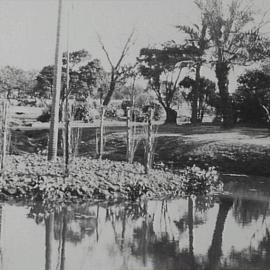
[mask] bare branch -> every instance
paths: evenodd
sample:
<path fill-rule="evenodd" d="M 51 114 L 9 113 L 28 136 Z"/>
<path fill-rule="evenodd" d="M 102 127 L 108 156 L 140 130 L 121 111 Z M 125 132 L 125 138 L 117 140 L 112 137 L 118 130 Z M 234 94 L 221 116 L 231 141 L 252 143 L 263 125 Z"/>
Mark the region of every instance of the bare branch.
<path fill-rule="evenodd" d="M 123 59 L 126 55 L 128 51 L 130 48 L 130 44 L 134 35 L 135 31 L 136 30 L 132 30 L 132 31 L 127 40 L 125 44 L 120 57 L 115 67 L 116 71 L 118 69 Z"/>
<path fill-rule="evenodd" d="M 106 49 L 103 42 L 102 41 L 102 40 L 99 34 L 97 33 L 98 40 L 101 46 L 101 47 L 105 54 L 110 65 L 113 70 L 114 68 L 114 67 L 111 60 L 107 50 Z"/>

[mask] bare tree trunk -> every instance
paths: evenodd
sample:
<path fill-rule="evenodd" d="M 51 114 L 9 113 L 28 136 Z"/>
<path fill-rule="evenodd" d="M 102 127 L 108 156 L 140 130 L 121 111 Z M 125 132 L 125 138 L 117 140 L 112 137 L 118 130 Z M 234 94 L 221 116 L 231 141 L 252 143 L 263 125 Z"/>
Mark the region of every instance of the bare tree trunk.
<path fill-rule="evenodd" d="M 1 166 L 1 170 L 4 170 L 5 168 L 6 156 L 7 146 L 7 142 L 8 124 L 8 103 L 9 102 L 5 101 L 3 103 L 3 113 L 2 130 L 2 135 L 3 139 L 2 140 L 2 149 Z"/>
<path fill-rule="evenodd" d="M 166 114 L 166 118 L 165 123 L 168 124 L 176 124 L 177 122 L 177 112 L 174 110 L 170 108 L 165 108 Z"/>
<path fill-rule="evenodd" d="M 95 139 L 96 153 L 97 158 L 99 155 L 99 141 L 98 134 L 98 130 L 96 127 L 95 132 Z"/>
<path fill-rule="evenodd" d="M 151 108 L 149 109 L 148 122 L 148 127 L 147 140 L 146 151 L 145 168 L 145 174 L 149 174 L 151 167 L 153 151 L 153 146 L 152 139 L 153 141 L 152 134 L 152 129 L 153 129 L 152 125 L 153 109 Z"/>
<path fill-rule="evenodd" d="M 55 63 L 54 71 L 53 94 L 52 106 L 51 113 L 50 132 L 49 137 L 48 156 L 48 160 L 55 160 L 57 155 L 58 134 L 59 120 L 59 107 L 61 87 L 61 80 L 62 64 L 61 41 L 62 14 L 62 1 L 64 0 L 59 0 L 58 11 L 57 33 L 56 40 Z"/>
<path fill-rule="evenodd" d="M 100 142 L 99 155 L 99 159 L 102 160 L 103 153 L 104 149 L 104 119 L 105 109 L 102 105 L 101 109 L 100 120 Z"/>
<path fill-rule="evenodd" d="M 233 117 L 232 102 L 231 98 L 229 94 L 228 86 L 229 82 L 228 79 L 229 71 L 229 67 L 227 63 L 219 62 L 216 65 L 216 70 L 215 70 L 218 81 L 218 85 L 219 91 L 221 98 L 221 111 L 223 119 L 223 127 L 226 128 L 231 128 L 233 125 Z"/>
<path fill-rule="evenodd" d="M 127 162 L 131 163 L 131 111 L 129 107 L 127 109 L 127 147 L 126 156 Z"/>
<path fill-rule="evenodd" d="M 201 65 L 199 64 L 197 64 L 196 68 L 195 81 L 195 85 L 192 90 L 192 105 L 191 103 L 192 108 L 191 123 L 196 124 L 198 121 L 198 105 L 200 82 L 200 73 Z"/>

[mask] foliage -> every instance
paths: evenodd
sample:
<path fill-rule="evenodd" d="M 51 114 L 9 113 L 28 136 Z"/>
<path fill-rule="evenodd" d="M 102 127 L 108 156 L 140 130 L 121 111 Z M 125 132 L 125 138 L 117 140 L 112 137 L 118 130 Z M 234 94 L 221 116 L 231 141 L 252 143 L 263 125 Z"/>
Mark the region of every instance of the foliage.
<path fill-rule="evenodd" d="M 82 50 L 70 52 L 69 65 L 70 72 L 69 74 L 70 78 L 69 85 L 69 91 L 66 95 L 73 95 L 76 99 L 81 100 L 86 100 L 88 96 L 93 96 L 99 87 L 101 86 L 107 75 L 98 59 L 92 59 L 88 51 Z M 35 92 L 37 96 L 50 98 L 52 96 L 52 92 L 54 72 L 54 67 L 51 65 L 44 67 L 39 73 L 36 78 L 37 84 L 35 88 L 36 90 Z M 64 90 L 66 86 L 66 74 L 67 54 L 63 52 L 63 57 L 62 78 L 62 82 L 61 99 L 63 100 L 65 97 Z"/>
<path fill-rule="evenodd" d="M 232 101 L 228 89 L 228 77 L 231 67 L 237 64 L 243 65 L 265 58 L 269 53 L 269 41 L 260 34 L 260 25 L 255 25 L 254 13 L 250 7 L 245 5 L 243 1 L 239 0 L 232 0 L 229 4 L 225 6 L 223 0 L 198 0 L 196 2 L 202 13 L 203 18 L 205 19 L 212 48 L 211 53 L 212 58 L 211 62 L 215 65 L 215 71 L 218 82 L 218 86 L 221 99 L 221 110 L 223 118 L 223 123 L 224 127 L 229 127 L 233 124 L 232 109 Z"/>
<path fill-rule="evenodd" d="M 39 117 L 38 115 L 37 121 L 42 122 L 49 122 L 51 117 L 51 107 L 48 107 L 43 110 L 41 115 Z"/>
<path fill-rule="evenodd" d="M 54 68 L 52 65 L 50 65 L 42 68 L 42 69 L 39 73 L 36 78 L 37 83 L 35 89 L 35 95 L 39 97 L 43 97 L 50 98 L 52 97 L 53 86 Z"/>
<path fill-rule="evenodd" d="M 93 122 L 94 120 L 99 118 L 99 113 L 97 109 L 90 104 L 88 103 L 79 103 L 75 106 L 74 111 L 74 120 L 81 120 L 85 122 L 86 123 Z"/>
<path fill-rule="evenodd" d="M 192 60 L 190 54 L 197 53 L 191 48 L 187 48 L 183 46 L 178 46 L 173 42 L 165 44 L 160 49 L 156 48 L 143 48 L 140 52 L 140 56 L 138 60 L 140 64 L 139 68 L 141 73 L 143 77 L 147 79 L 151 88 L 155 93 L 161 106 L 166 110 L 167 116 L 166 122 L 176 123 L 176 112 L 171 108 L 173 104 L 177 91 L 179 91 L 179 84 L 181 72 L 183 68 L 189 66 Z"/>
<path fill-rule="evenodd" d="M 265 74 L 262 70 L 251 70 L 242 75 L 238 79 L 238 87 L 233 97 L 235 112 L 240 121 L 248 123 L 266 123 L 268 119 L 265 109 L 270 111 L 270 75 Z"/>
<path fill-rule="evenodd" d="M 42 114 L 41 115 L 37 117 L 37 121 L 42 122 L 49 122 L 51 117 L 51 106 L 52 108 L 51 103 L 50 105 L 46 105 L 46 107 L 42 110 Z M 59 118 L 60 120 L 62 116 L 62 112 L 60 111 L 59 111 Z"/>
<path fill-rule="evenodd" d="M 29 71 L 25 71 L 21 69 L 14 67 L 10 66 L 6 66 L 0 69 L 0 96 L 5 95 L 9 100 L 11 97 L 15 98 L 19 98 L 31 94 L 33 87 L 34 89 L 35 82 L 34 78 L 35 74 L 35 72 Z"/>
<path fill-rule="evenodd" d="M 184 170 L 183 177 L 183 187 L 185 194 L 192 195 L 199 195 L 222 191 L 223 187 L 223 183 L 219 180 L 219 176 L 217 172 L 214 167 L 211 167 L 207 170 L 202 170 L 194 165 L 192 166 L 194 167 L 188 167 Z"/>
<path fill-rule="evenodd" d="M 199 79 L 198 90 L 198 98 L 197 103 L 198 101 L 199 105 L 197 109 L 197 114 L 196 119 L 202 122 L 204 114 L 207 108 L 207 106 L 211 106 L 215 105 L 215 100 L 217 96 L 215 84 L 214 82 L 204 77 L 203 77 Z M 180 84 L 183 88 L 190 89 L 189 93 L 184 92 L 182 93 L 184 97 L 188 102 L 193 102 L 194 100 L 194 96 L 193 98 L 194 92 L 194 87 L 197 87 L 197 84 L 195 80 L 189 77 L 185 77 L 180 83 Z"/>
<path fill-rule="evenodd" d="M 181 32 L 186 34 L 185 42 L 186 42 L 185 46 L 193 48 L 193 50 L 197 52 L 196 54 L 191 54 L 193 62 L 193 69 L 191 70 L 195 72 L 195 78 L 193 86 L 191 90 L 191 99 L 190 99 L 192 111 L 191 118 L 191 122 L 194 123 L 201 122 L 201 116 L 200 109 L 198 106 L 198 102 L 200 99 L 200 93 L 201 69 L 202 65 L 207 62 L 207 51 L 210 47 L 210 41 L 207 35 L 207 26 L 206 21 L 202 15 L 200 25 L 194 24 L 193 26 L 181 25 L 176 26 Z"/>
<path fill-rule="evenodd" d="M 144 196 L 153 197 L 175 196 L 184 195 L 184 191 L 187 190 L 187 182 L 192 182 L 192 185 L 200 184 L 202 188 L 206 187 L 208 191 L 213 191 L 218 186 L 217 175 L 213 169 L 209 169 L 207 172 L 196 169 L 188 168 L 183 174 L 177 175 L 170 172 L 166 172 L 158 170 L 152 170 L 148 176 L 143 174 L 143 166 L 137 163 L 133 164 L 122 162 L 116 162 L 105 160 L 101 162 L 97 160 L 82 157 L 74 159 L 71 168 L 69 177 L 64 176 L 61 158 L 54 163 L 47 161 L 45 156 L 37 155 L 23 155 L 19 156 L 9 156 L 9 163 L 5 175 L 3 175 L 0 187 L 0 195 L 9 198 L 26 198 L 39 201 L 59 203 L 60 202 L 69 202 L 81 200 L 111 200 L 115 201 L 124 200 L 136 200 Z M 214 187 L 209 186 L 214 183 Z M 206 183 L 201 183 L 206 180 Z"/>

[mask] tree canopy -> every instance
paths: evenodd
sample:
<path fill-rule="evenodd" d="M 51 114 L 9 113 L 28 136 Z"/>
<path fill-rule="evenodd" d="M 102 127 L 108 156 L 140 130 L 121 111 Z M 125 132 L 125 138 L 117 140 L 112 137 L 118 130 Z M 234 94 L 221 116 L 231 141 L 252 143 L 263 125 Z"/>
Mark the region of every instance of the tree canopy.
<path fill-rule="evenodd" d="M 180 46 L 172 42 L 172 43 L 163 44 L 162 48 L 145 48 L 141 49 L 140 54 L 138 61 L 140 65 L 139 69 L 143 77 L 147 79 L 151 88 L 155 93 L 159 102 L 165 110 L 167 114 L 166 122 L 176 123 L 176 112 L 172 108 L 173 102 L 176 94 L 179 89 L 179 84 L 183 68 L 190 66 L 192 63 L 192 59 L 191 55 L 198 53 L 193 47 L 188 47 Z"/>

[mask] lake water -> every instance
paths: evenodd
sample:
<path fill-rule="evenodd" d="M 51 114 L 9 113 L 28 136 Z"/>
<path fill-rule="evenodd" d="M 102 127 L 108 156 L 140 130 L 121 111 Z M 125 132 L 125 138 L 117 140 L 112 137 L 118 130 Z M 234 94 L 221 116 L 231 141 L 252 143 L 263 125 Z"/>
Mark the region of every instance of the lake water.
<path fill-rule="evenodd" d="M 260 179 L 253 181 L 243 179 L 237 183 L 233 180 L 226 183 L 225 188 L 230 194 L 220 197 L 187 198 L 164 201 L 151 201 L 135 204 L 105 205 L 107 204 L 72 206 L 61 208 L 52 213 L 45 212 L 41 205 L 29 205 L 1 203 L 0 269 L 7 270 L 77 270 L 82 269 L 89 270 L 93 269 L 102 270 L 143 270 L 158 269 L 162 270 L 215 269 L 270 269 L 270 184 Z"/>

